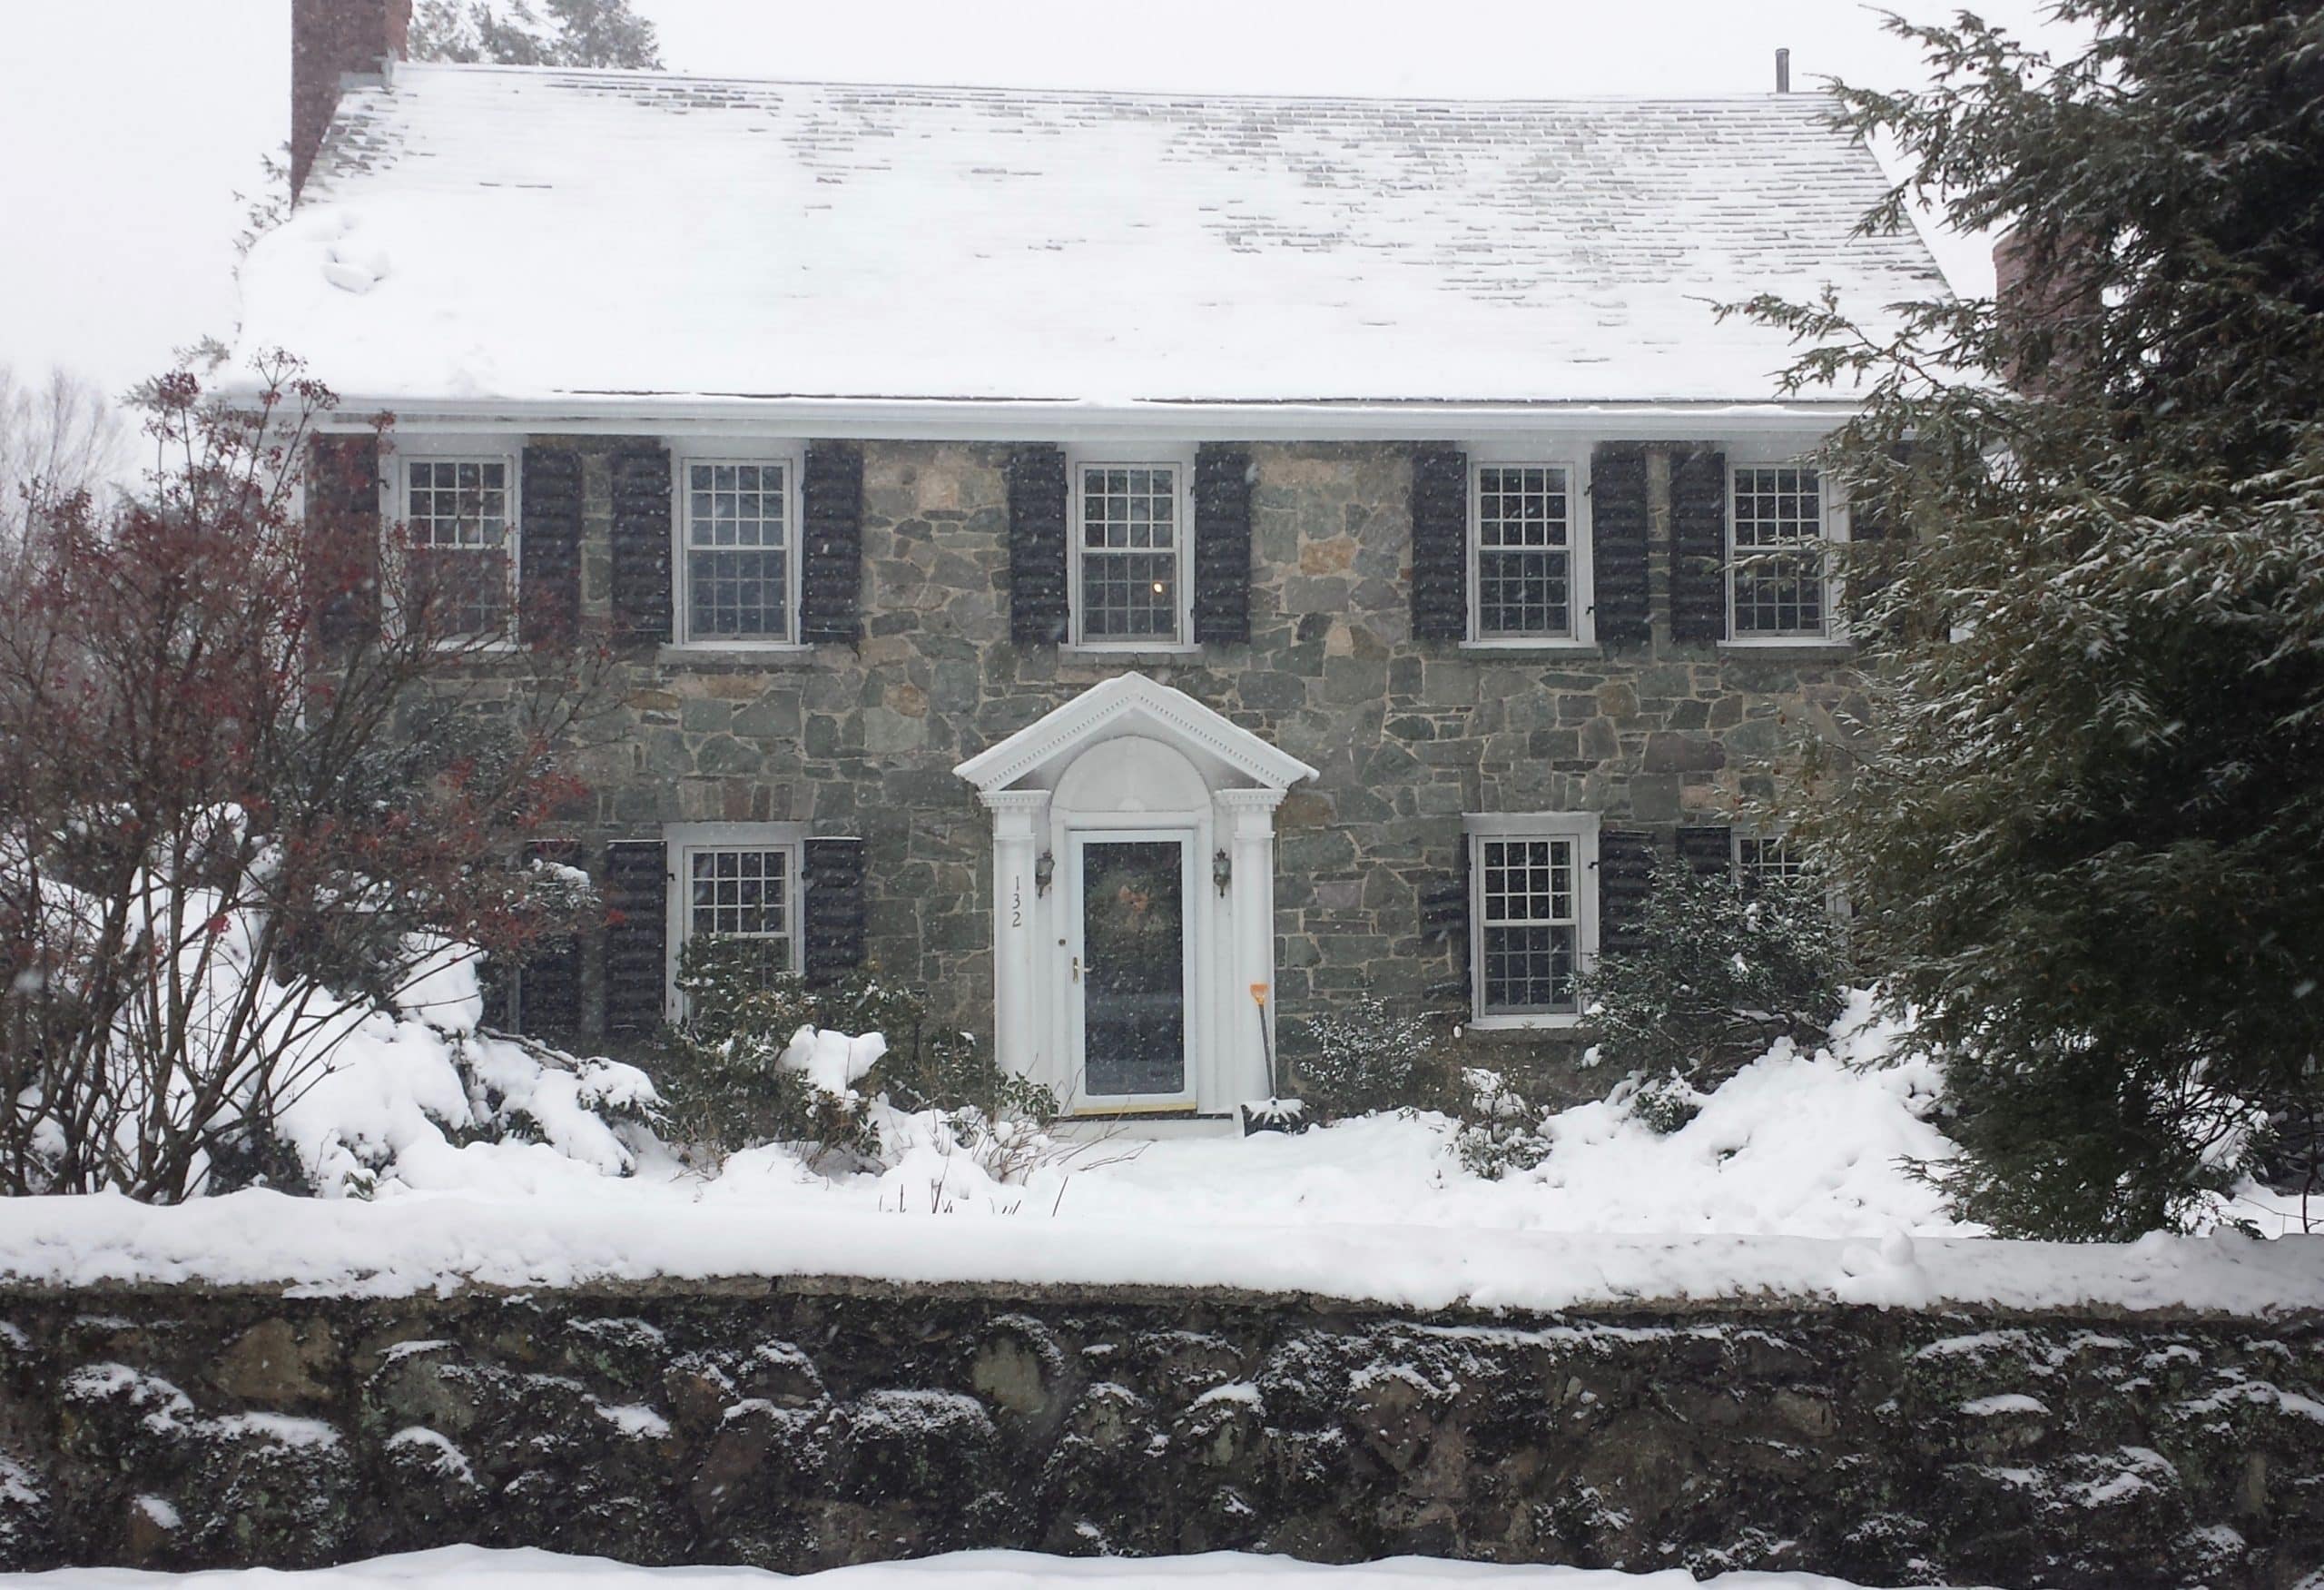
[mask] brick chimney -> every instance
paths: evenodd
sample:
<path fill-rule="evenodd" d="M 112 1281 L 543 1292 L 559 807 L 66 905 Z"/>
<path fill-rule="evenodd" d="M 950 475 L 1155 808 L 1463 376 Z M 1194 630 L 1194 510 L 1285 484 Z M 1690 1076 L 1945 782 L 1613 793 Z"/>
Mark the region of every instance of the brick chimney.
<path fill-rule="evenodd" d="M 291 100 L 290 173 L 293 198 L 301 191 L 340 99 L 342 74 L 379 74 L 384 61 L 405 58 L 413 0 L 291 0 Z"/>
<path fill-rule="evenodd" d="M 2037 262 L 2021 232 L 2014 230 L 1998 236 L 1993 246 L 1995 306 L 2004 331 L 2021 336 L 2046 331 L 2052 339 L 2045 368 L 2037 373 L 2016 365 L 2004 372 L 2013 386 L 2033 397 L 2049 394 L 2079 366 L 2074 342 L 2079 321 L 2094 305 L 2094 294 L 2077 281 L 2068 263 L 2080 252 L 2061 248 L 2064 260 L 2053 260 L 2045 267 Z"/>

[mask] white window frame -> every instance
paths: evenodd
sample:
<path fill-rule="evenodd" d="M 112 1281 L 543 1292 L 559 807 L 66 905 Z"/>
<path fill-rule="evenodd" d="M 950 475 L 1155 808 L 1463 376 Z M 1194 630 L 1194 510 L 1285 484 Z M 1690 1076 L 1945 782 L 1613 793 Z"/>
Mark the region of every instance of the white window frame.
<path fill-rule="evenodd" d="M 389 627 L 400 627 L 403 615 L 403 591 L 409 569 L 397 556 L 389 536 L 400 526 L 409 543 L 409 467 L 414 464 L 503 464 L 507 471 L 506 552 L 508 619 L 505 630 L 497 636 L 446 637 L 447 649 L 479 644 L 483 649 L 516 649 L 521 646 L 522 566 L 523 556 L 522 444 L 506 437 L 419 435 L 381 448 L 380 491 L 382 579 L 380 583 L 381 609 Z"/>
<path fill-rule="evenodd" d="M 675 647 L 712 652 L 804 652 L 813 648 L 801 637 L 803 582 L 803 476 L 805 449 L 792 441 L 742 448 L 718 444 L 682 445 L 673 448 L 673 528 L 672 634 Z M 690 473 L 692 466 L 780 466 L 783 471 L 783 514 L 787 533 L 784 600 L 789 638 L 782 640 L 747 637 L 694 637 L 691 634 Z"/>
<path fill-rule="evenodd" d="M 1483 961 L 1484 929 L 1482 844 L 1490 840 L 1564 840 L 1573 844 L 1576 925 L 1576 973 L 1585 974 L 1595 967 L 1600 948 L 1600 816 L 1593 813 L 1535 813 L 1531 814 L 1468 814 L 1463 818 L 1463 842 L 1469 852 L 1468 949 L 1472 993 L 1470 1025 L 1481 1031 L 1569 1029 L 1581 1025 L 1585 1017 L 1579 1007 L 1572 1012 L 1494 1012 L 1487 1011 Z"/>
<path fill-rule="evenodd" d="M 1094 652 L 1162 653 L 1198 653 L 1201 646 L 1193 640 L 1193 497 L 1194 451 L 1182 447 L 1132 445 L 1087 450 L 1068 449 L 1068 649 Z M 1175 638 L 1091 637 L 1085 632 L 1084 569 L 1084 485 L 1086 471 L 1094 469 L 1172 469 L 1175 483 L 1177 632 Z"/>
<path fill-rule="evenodd" d="M 1814 457 L 1755 449 L 1729 449 L 1725 460 L 1722 574 L 1725 647 L 1738 648 L 1844 648 L 1848 643 L 1842 607 L 1844 593 L 1834 551 L 1850 539 L 1850 520 L 1845 495 L 1836 479 Z M 1815 471 L 1817 476 L 1823 554 L 1823 627 L 1817 632 L 1739 634 L 1736 622 L 1735 579 L 1738 560 L 1736 505 L 1738 471 L 1748 469 L 1791 469 Z"/>
<path fill-rule="evenodd" d="M 1596 647 L 1594 574 L 1587 452 L 1578 458 L 1562 449 L 1472 444 L 1468 447 L 1467 509 L 1464 538 L 1466 607 L 1465 648 L 1530 651 L 1590 648 Z M 1566 481 L 1570 634 L 1559 636 L 1487 635 L 1482 631 L 1480 618 L 1482 537 L 1481 476 L 1484 469 L 1545 468 L 1562 469 Z"/>
<path fill-rule="evenodd" d="M 803 866 L 806 827 L 795 823 L 690 823 L 665 825 L 663 831 L 665 863 L 665 1005 L 682 1019 L 687 1012 L 677 984 L 680 954 L 691 935 L 691 857 L 697 853 L 727 850 L 784 851 L 791 884 L 789 901 L 789 972 L 793 975 L 803 973 L 805 882 Z"/>
<path fill-rule="evenodd" d="M 1744 861 L 1744 848 L 1747 844 L 1774 842 L 1789 845 L 1791 836 L 1787 829 L 1774 829 L 1738 825 L 1730 827 L 1729 856 L 1731 879 L 1740 887 L 1754 882 L 1753 874 L 1748 869 Z"/>

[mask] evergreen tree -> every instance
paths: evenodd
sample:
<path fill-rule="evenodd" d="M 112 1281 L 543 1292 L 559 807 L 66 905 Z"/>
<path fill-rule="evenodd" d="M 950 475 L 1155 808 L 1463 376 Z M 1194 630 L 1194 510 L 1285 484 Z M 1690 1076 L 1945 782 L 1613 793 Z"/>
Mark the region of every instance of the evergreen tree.
<path fill-rule="evenodd" d="M 529 0 L 422 0 L 415 11 L 409 33 L 409 55 L 414 61 L 661 70 L 662 64 L 654 25 L 633 11 L 627 0 L 540 0 L 538 15 Z"/>
<path fill-rule="evenodd" d="M 1905 94 L 1837 88 L 1838 116 L 1900 144 L 1912 173 L 1867 227 L 1896 227 L 1911 198 L 1941 193 L 1957 225 L 2010 228 L 2025 290 L 1994 301 L 1906 305 L 1900 331 L 1869 336 L 1834 302 L 1731 305 L 1813 343 L 1790 373 L 1795 387 L 1863 380 L 1870 403 L 1836 444 L 1831 463 L 1888 538 L 1862 545 L 1850 572 L 1886 668 L 1875 746 L 1805 826 L 1856 911 L 1856 943 L 1884 967 L 1894 1003 L 1918 1012 L 1917 1042 L 1945 1057 L 1965 1162 L 1944 1175 L 1963 1210 L 2009 1233 L 2108 1239 L 2193 1221 L 2260 1152 L 2262 1121 L 2317 1116 L 2324 1002 L 2324 10 L 2313 0 L 2061 0 L 2055 11 L 2095 35 L 2081 54 L 2052 61 L 1965 13 L 1950 25 L 1888 25 L 1925 47 L 1934 86 Z"/>

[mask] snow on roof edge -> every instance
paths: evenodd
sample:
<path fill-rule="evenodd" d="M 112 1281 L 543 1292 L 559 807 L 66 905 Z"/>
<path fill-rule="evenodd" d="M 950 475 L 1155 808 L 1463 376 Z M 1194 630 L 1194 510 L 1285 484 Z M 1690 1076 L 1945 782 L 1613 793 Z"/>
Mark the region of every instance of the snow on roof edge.
<path fill-rule="evenodd" d="M 1078 99 L 1256 104 L 1353 105 L 1404 108 L 1443 106 L 1464 110 L 1565 104 L 1701 105 L 1831 101 L 1829 91 L 1816 89 L 1679 94 L 1621 93 L 1480 96 L 1329 93 L 1263 93 L 1246 90 L 1087 88 L 1024 84 L 934 82 L 704 73 L 630 68 L 407 61 L 395 63 L 387 79 L 391 86 L 411 74 L 497 74 L 550 79 L 566 78 L 658 86 L 684 84 L 908 94 L 914 93 L 1068 97 Z M 357 82 L 379 83 L 378 74 L 357 74 Z"/>

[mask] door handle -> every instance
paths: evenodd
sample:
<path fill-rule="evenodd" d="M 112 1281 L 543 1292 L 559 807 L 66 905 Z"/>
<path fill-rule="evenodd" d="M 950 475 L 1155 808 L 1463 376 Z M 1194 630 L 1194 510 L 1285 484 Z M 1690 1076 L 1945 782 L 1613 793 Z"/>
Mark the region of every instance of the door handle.
<path fill-rule="evenodd" d="M 1071 981 L 1078 984 L 1080 980 L 1080 967 L 1078 956 L 1075 955 L 1071 959 Z"/>

